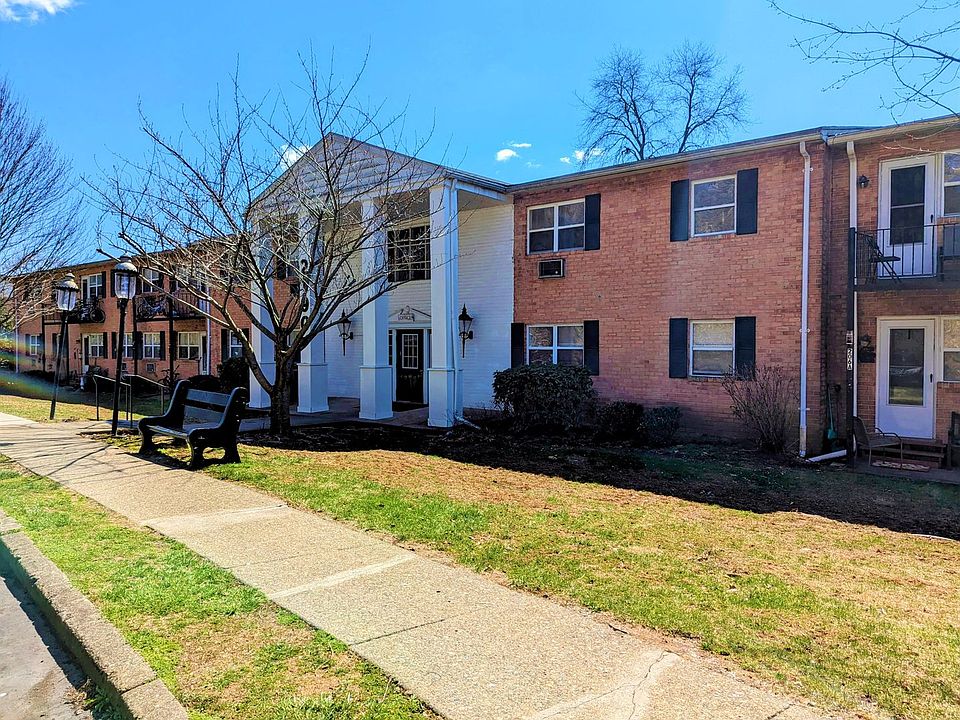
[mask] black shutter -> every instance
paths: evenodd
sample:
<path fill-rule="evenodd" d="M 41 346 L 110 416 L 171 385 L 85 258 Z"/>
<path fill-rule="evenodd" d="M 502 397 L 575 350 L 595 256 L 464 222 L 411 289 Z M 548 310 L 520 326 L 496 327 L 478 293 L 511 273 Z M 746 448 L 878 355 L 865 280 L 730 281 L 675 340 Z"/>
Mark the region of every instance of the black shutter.
<path fill-rule="evenodd" d="M 166 355 L 165 337 L 166 333 L 164 331 L 160 331 L 159 334 L 160 349 L 159 350 L 159 359 L 165 359 Z"/>
<path fill-rule="evenodd" d="M 740 235 L 757 233 L 758 223 L 758 168 L 737 171 L 736 184 L 736 233 Z"/>
<path fill-rule="evenodd" d="M 133 334 L 133 347 L 134 359 L 139 360 L 143 358 L 143 331 L 135 331 Z"/>
<path fill-rule="evenodd" d="M 754 379 L 755 375 L 756 355 L 756 317 L 735 317 L 735 364 L 736 376 L 741 379 Z"/>
<path fill-rule="evenodd" d="M 584 250 L 600 250 L 600 194 L 592 194 L 585 197 L 585 239 Z"/>
<path fill-rule="evenodd" d="M 689 237 L 689 231 L 690 185 L 689 180 L 680 180 L 671 182 L 670 232 L 670 241 L 686 241 Z"/>
<path fill-rule="evenodd" d="M 221 363 L 225 362 L 229 357 L 230 347 L 230 330 L 226 328 L 221 328 L 221 337 L 220 341 L 221 347 Z"/>
<path fill-rule="evenodd" d="M 583 322 L 584 334 L 584 365 L 591 375 L 600 375 L 599 352 L 599 321 L 593 320 L 586 320 Z"/>
<path fill-rule="evenodd" d="M 669 323 L 669 378 L 685 378 L 688 374 L 688 318 L 670 318 Z"/>
<path fill-rule="evenodd" d="M 116 297 L 115 286 L 115 270 L 111 270 L 110 273 L 109 293 L 110 297 Z"/>
<path fill-rule="evenodd" d="M 89 364 L 89 336 L 83 336 L 83 353 L 82 364 L 85 365 Z"/>
<path fill-rule="evenodd" d="M 178 339 L 177 332 L 171 332 L 169 340 L 170 347 L 169 349 L 171 358 L 177 359 L 177 355 Z"/>
<path fill-rule="evenodd" d="M 107 287 L 106 288 L 107 280 L 107 274 L 104 270 L 101 274 L 101 288 L 100 297 L 106 297 Z"/>
<path fill-rule="evenodd" d="M 511 323 L 511 367 L 517 367 L 524 364 L 525 360 L 525 325 L 522 323 Z"/>

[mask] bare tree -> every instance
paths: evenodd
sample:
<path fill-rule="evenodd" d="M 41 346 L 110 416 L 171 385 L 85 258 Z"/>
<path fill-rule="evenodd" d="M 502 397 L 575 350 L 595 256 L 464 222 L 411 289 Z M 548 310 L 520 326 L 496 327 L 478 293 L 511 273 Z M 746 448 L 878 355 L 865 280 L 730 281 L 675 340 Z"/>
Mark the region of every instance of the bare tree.
<path fill-rule="evenodd" d="M 136 254 L 151 267 L 180 281 L 179 300 L 240 338 L 255 380 L 271 397 L 271 431 L 286 432 L 290 426 L 290 382 L 301 351 L 323 331 L 334 326 L 344 311 L 348 317 L 402 282 L 405 274 L 390 271 L 400 266 L 429 262 L 425 244 L 387 263 L 386 231 L 398 219 L 429 214 L 429 189 L 438 182 L 440 167 L 417 159 L 427 139 L 403 143 L 402 114 L 385 115 L 382 105 L 369 106 L 357 99 L 362 70 L 343 83 L 331 71 L 321 74 L 312 59 L 305 59 L 297 102 L 289 102 L 280 94 L 251 103 L 234 80 L 230 101 L 212 104 L 209 126 L 170 140 L 145 119 L 143 126 L 153 152 L 142 162 L 125 161 L 105 178 L 98 190 L 99 202 L 121 225 L 119 251 Z M 272 356 L 259 356 L 253 341 L 240 331 L 248 325 L 273 344 Z"/>
<path fill-rule="evenodd" d="M 74 192 L 70 164 L 47 139 L 43 124 L 32 120 L 6 80 L 0 77 L 0 282 L 4 289 L 0 305 L 0 325 L 8 327 L 14 314 L 20 319 L 37 314 L 45 297 L 39 291 L 43 276 L 69 260 L 80 225 L 80 196 Z M 32 275 L 36 281 L 26 292 L 15 280 L 23 275 Z"/>
<path fill-rule="evenodd" d="M 741 87 L 739 67 L 726 74 L 723 69 L 723 60 L 715 51 L 703 44 L 684 43 L 659 63 L 650 66 L 640 52 L 617 47 L 602 61 L 592 82 L 589 98 L 579 98 L 586 111 L 579 140 L 584 165 L 604 159 L 637 160 L 699 148 L 725 137 L 730 130 L 745 123 L 747 98 Z"/>
<path fill-rule="evenodd" d="M 888 73 L 894 81 L 893 95 L 881 100 L 883 106 L 898 115 L 911 106 L 936 109 L 949 114 L 957 114 L 956 94 L 960 87 L 960 55 L 957 51 L 957 42 L 960 31 L 960 2 L 956 0 L 922 0 L 908 11 L 886 22 L 867 21 L 861 24 L 846 26 L 838 22 L 814 18 L 785 9 L 781 2 L 771 2 L 772 7 L 782 14 L 802 23 L 810 29 L 810 34 L 795 40 L 796 45 L 808 60 L 841 65 L 846 68 L 830 87 L 839 87 L 854 78 L 871 73 Z"/>

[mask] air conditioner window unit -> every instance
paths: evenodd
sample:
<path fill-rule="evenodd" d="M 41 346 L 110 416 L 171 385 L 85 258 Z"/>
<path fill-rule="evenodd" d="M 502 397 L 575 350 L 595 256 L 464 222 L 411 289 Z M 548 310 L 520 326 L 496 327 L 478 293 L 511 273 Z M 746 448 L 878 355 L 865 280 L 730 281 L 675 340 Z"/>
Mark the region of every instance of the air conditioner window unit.
<path fill-rule="evenodd" d="M 563 278 L 565 275 L 565 261 L 562 257 L 556 259 L 540 261 L 538 265 L 540 279 Z"/>

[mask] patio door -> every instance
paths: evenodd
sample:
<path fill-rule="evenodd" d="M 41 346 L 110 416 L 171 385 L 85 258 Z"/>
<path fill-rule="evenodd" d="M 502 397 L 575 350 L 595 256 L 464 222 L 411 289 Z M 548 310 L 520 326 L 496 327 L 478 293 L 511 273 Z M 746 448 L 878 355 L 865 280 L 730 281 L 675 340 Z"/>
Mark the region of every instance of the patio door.
<path fill-rule="evenodd" d="M 934 335 L 935 321 L 931 319 L 878 320 L 879 337 L 878 341 L 876 425 L 885 432 L 892 432 L 906 437 L 934 438 Z"/>
<path fill-rule="evenodd" d="M 878 276 L 891 276 L 891 271 L 902 277 L 933 275 L 935 268 L 935 236 L 933 223 L 936 215 L 935 202 L 935 158 L 931 156 L 900 159 L 881 163 L 880 209 L 879 218 L 880 225 L 877 240 L 881 255 L 898 258 L 885 265 L 878 266 Z"/>

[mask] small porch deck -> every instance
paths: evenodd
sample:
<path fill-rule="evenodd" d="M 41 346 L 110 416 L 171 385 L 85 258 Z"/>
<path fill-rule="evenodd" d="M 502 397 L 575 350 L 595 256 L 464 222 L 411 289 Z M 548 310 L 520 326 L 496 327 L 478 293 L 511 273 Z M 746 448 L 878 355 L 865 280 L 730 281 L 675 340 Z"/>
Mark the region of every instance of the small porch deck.
<path fill-rule="evenodd" d="M 293 427 L 307 427 L 346 423 L 368 423 L 374 425 L 384 425 L 428 429 L 428 407 L 424 406 L 405 410 L 395 409 L 391 417 L 380 420 L 366 420 L 359 418 L 360 402 L 359 398 L 341 397 L 329 397 L 329 411 L 314 413 L 300 413 L 291 407 L 291 423 Z M 265 411 L 262 416 L 247 418 L 241 422 L 240 432 L 254 432 L 269 429 L 269 418 Z"/>

